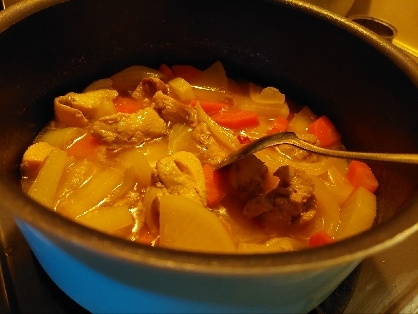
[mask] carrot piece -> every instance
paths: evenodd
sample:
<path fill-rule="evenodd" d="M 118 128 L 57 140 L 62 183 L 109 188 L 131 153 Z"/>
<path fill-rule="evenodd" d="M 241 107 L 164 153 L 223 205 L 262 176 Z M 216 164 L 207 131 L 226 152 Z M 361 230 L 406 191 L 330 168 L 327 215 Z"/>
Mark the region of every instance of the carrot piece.
<path fill-rule="evenodd" d="M 191 106 L 194 107 L 196 106 L 197 102 L 199 102 L 203 110 L 209 115 L 215 114 L 223 109 L 227 108 L 227 105 L 223 103 L 218 102 L 206 101 L 197 100 L 193 99 L 192 101 L 191 99 Z"/>
<path fill-rule="evenodd" d="M 166 76 L 168 80 L 170 80 L 174 78 L 175 76 L 174 72 L 165 64 L 164 63 L 160 65 L 159 70 L 162 73 Z"/>
<path fill-rule="evenodd" d="M 312 122 L 308 127 L 308 132 L 316 136 L 320 143 L 321 147 L 327 147 L 338 142 L 341 138 L 341 136 L 331 121 L 325 116 L 321 116 L 321 117 Z"/>
<path fill-rule="evenodd" d="M 190 65 L 173 65 L 171 69 L 175 75 L 175 76 L 180 77 L 184 79 L 189 82 L 193 81 L 202 71 Z"/>
<path fill-rule="evenodd" d="M 247 144 L 251 143 L 251 139 L 247 136 L 240 134 L 237 137 L 237 138 L 240 144 Z"/>
<path fill-rule="evenodd" d="M 321 229 L 321 230 L 313 234 L 309 239 L 309 246 L 312 247 L 320 246 L 332 243 L 335 241 L 333 239 L 325 230 Z"/>
<path fill-rule="evenodd" d="M 119 95 L 113 100 L 115 107 L 116 111 L 122 113 L 134 113 L 144 108 L 144 107 L 143 103 L 139 100 L 132 97 L 123 96 Z"/>
<path fill-rule="evenodd" d="M 211 116 L 212 119 L 220 125 L 228 128 L 235 129 L 241 129 L 258 126 L 260 122 L 259 121 L 258 115 L 256 112 L 248 111 L 226 111 L 222 112 L 219 112 Z"/>
<path fill-rule="evenodd" d="M 375 192 L 378 186 L 378 182 L 371 169 L 365 162 L 354 160 L 350 162 L 347 173 L 347 177 L 352 186 L 356 189 L 361 186 L 373 193 Z"/>
<path fill-rule="evenodd" d="M 287 130 L 289 123 L 289 122 L 286 118 L 279 116 L 273 120 L 273 123 L 272 128 L 267 131 L 267 134 L 272 134 L 281 132 L 285 132 Z"/>
<path fill-rule="evenodd" d="M 100 143 L 100 140 L 92 136 L 91 134 L 87 133 L 87 134 L 78 140 L 73 143 L 67 150 L 67 154 L 74 156 L 85 157 L 91 154 L 95 149 L 99 147 Z"/>
<path fill-rule="evenodd" d="M 227 186 L 223 178 L 221 173 L 219 171 L 215 171 L 213 167 L 207 164 L 203 164 L 203 170 L 206 182 L 207 190 L 207 205 L 210 206 L 214 205 L 220 201 L 226 193 Z"/>

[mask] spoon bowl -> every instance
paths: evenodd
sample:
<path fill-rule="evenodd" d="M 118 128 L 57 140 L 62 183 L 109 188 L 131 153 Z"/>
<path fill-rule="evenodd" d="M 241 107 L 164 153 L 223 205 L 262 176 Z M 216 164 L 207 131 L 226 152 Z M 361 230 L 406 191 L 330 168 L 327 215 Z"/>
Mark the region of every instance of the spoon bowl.
<path fill-rule="evenodd" d="M 340 158 L 371 160 L 393 162 L 418 164 L 418 154 L 403 154 L 385 153 L 363 152 L 356 152 L 341 150 L 326 149 L 306 142 L 301 139 L 293 132 L 281 132 L 262 137 L 249 143 L 249 144 L 230 154 L 215 167 L 216 170 L 220 169 L 260 150 L 270 147 L 283 144 L 289 144 L 314 153 Z"/>

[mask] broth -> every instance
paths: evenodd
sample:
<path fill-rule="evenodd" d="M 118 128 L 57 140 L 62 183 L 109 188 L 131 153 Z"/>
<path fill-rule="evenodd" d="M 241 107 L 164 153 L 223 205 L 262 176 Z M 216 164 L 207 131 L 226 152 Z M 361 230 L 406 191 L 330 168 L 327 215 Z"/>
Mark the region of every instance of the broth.
<path fill-rule="evenodd" d="M 157 70 L 142 66 L 133 66 L 110 77 L 93 82 L 81 93 L 70 92 L 54 100 L 55 117 L 38 136 L 22 158 L 22 189 L 31 197 L 58 213 L 95 229 L 145 244 L 183 250 L 236 253 L 257 253 L 296 250 L 329 243 L 354 235 L 371 227 L 376 214 L 376 200 L 374 192 L 378 184 L 370 169 L 365 163 L 316 155 L 288 145 L 282 145 L 264 150 L 217 171 L 213 167 L 231 152 L 259 137 L 275 132 L 292 131 L 304 140 L 327 148 L 344 149 L 339 132 L 325 116 L 318 116 L 307 107 L 290 106 L 284 94 L 274 87 L 262 87 L 252 83 L 235 81 L 228 78 L 221 63 L 217 62 L 203 71 L 188 65 L 163 65 Z"/>

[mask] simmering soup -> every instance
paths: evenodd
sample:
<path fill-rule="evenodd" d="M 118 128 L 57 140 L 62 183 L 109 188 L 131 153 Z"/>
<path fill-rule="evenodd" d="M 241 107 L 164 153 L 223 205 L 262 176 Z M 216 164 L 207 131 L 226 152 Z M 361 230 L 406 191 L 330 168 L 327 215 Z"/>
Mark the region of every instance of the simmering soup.
<path fill-rule="evenodd" d="M 319 146 L 336 149 L 344 149 L 339 131 L 326 116 L 318 116 L 307 107 L 294 105 L 275 87 L 262 87 L 253 83 L 241 82 L 228 78 L 222 64 L 218 61 L 204 71 L 189 65 L 161 65 L 158 70 L 142 66 L 132 66 L 110 77 L 93 82 L 82 93 L 70 92 L 54 99 L 54 118 L 38 136 L 24 154 L 21 165 L 23 190 L 31 197 L 57 213 L 100 231 L 149 245 L 194 251 L 237 253 L 255 253 L 289 251 L 328 244 L 364 231 L 372 226 L 376 212 L 376 198 L 374 194 L 378 184 L 370 168 L 364 162 L 320 156 L 289 145 L 281 145 L 263 150 L 215 172 L 214 167 L 231 152 L 256 139 L 271 133 L 292 131 L 305 141 Z"/>

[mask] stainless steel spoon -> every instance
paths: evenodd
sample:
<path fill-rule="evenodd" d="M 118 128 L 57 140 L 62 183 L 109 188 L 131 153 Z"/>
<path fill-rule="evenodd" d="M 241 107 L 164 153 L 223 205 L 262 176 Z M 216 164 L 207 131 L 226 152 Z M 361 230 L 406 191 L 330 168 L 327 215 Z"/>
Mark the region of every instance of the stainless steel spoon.
<path fill-rule="evenodd" d="M 341 158 L 384 161 L 404 163 L 418 164 L 418 154 L 402 154 L 382 153 L 378 153 L 356 152 L 335 150 L 322 148 L 308 143 L 298 138 L 294 132 L 283 132 L 262 137 L 250 143 L 238 150 L 230 154 L 215 167 L 216 170 L 224 167 L 236 161 L 256 152 L 272 146 L 283 144 L 290 144 L 308 151 L 314 152 L 319 154 Z"/>

